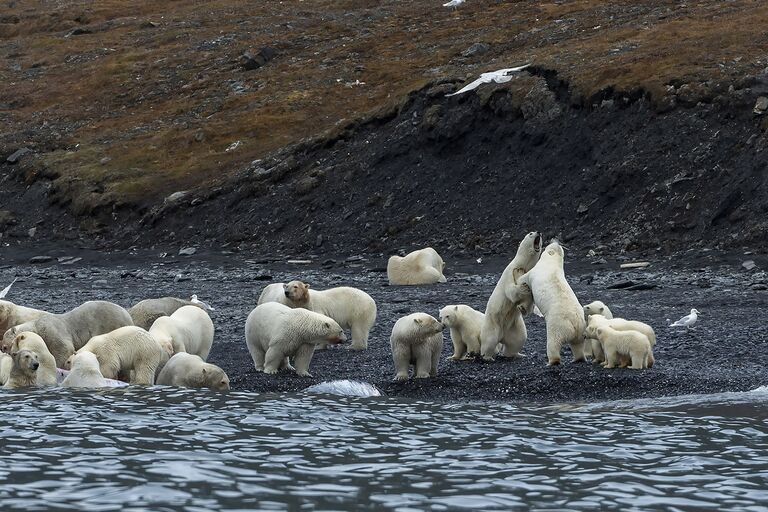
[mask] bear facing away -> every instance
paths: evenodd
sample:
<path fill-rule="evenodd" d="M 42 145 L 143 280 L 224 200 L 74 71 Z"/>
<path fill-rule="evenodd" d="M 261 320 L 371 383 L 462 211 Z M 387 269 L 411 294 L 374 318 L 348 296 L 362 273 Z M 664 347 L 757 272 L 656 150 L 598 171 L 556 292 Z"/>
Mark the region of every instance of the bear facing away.
<path fill-rule="evenodd" d="M 631 363 L 630 368 L 635 369 L 647 368 L 651 351 L 651 346 L 647 336 L 637 331 L 632 330 L 622 331 L 614 329 L 607 325 L 602 325 L 598 327 L 591 326 L 590 330 L 590 335 L 595 336 L 600 342 L 603 348 L 605 355 L 605 368 L 614 368 L 619 361 L 620 356 L 630 357 Z"/>
<path fill-rule="evenodd" d="M 220 367 L 206 362 L 197 355 L 180 352 L 171 357 L 158 376 L 157 384 L 170 386 L 192 388 L 208 388 L 215 391 L 225 391 L 230 389 L 229 378 Z"/>
<path fill-rule="evenodd" d="M 454 350 L 454 354 L 446 359 L 455 361 L 469 359 L 480 354 L 480 335 L 485 316 L 484 313 L 478 311 L 466 305 L 449 305 L 439 310 L 439 320 L 445 326 L 449 327 Z"/>
<path fill-rule="evenodd" d="M 39 366 L 38 358 L 36 354 L 27 350 L 20 350 L 12 354 L 12 364 L 8 379 L 5 383 L 3 387 L 7 389 L 11 389 L 27 387 L 33 387 L 37 385 L 37 377 L 36 372 Z"/>
<path fill-rule="evenodd" d="M 317 344 L 337 344 L 346 340 L 346 336 L 337 322 L 330 317 L 301 308 L 293 309 L 276 302 L 267 302 L 256 307 L 249 315 L 246 321 L 245 332 L 246 343 L 256 370 L 269 374 L 275 374 L 280 369 L 285 368 L 293 370 L 289 358 L 294 358 L 295 372 L 300 376 L 309 376 L 309 366 Z"/>
<path fill-rule="evenodd" d="M 391 256 L 388 261 L 387 270 L 388 279 L 390 285 L 417 285 L 441 283 L 447 282 L 443 274 L 445 263 L 438 253 L 433 248 L 429 247 L 414 251 L 403 257 L 395 255 Z"/>
<path fill-rule="evenodd" d="M 160 346 L 148 332 L 141 328 L 134 326 L 125 326 L 108 333 L 91 338 L 77 353 L 90 352 L 94 354 L 99 362 L 99 368 L 103 376 L 108 379 L 118 379 L 139 385 L 153 385 L 157 367 L 168 357 Z M 70 357 L 65 364 L 65 369 L 71 369 L 72 360 Z"/>
<path fill-rule="evenodd" d="M 193 305 L 187 305 L 178 309 L 169 316 L 160 316 L 150 327 L 149 332 L 162 347 L 167 350 L 169 344 L 172 348 L 174 353 L 185 352 L 197 355 L 206 360 L 210 351 L 214 337 L 214 325 L 208 313 L 201 308 Z"/>
<path fill-rule="evenodd" d="M 98 388 L 107 386 L 106 381 L 101 372 L 99 363 L 95 354 L 85 351 L 73 355 L 70 362 L 71 370 L 61 383 L 61 387 L 80 388 Z"/>
<path fill-rule="evenodd" d="M 57 369 L 55 359 L 49 351 L 42 338 L 36 334 L 31 332 L 22 332 L 15 337 L 11 348 L 11 353 L 21 350 L 28 350 L 36 354 L 38 357 L 39 366 L 36 372 L 36 384 L 39 386 L 57 386 Z"/>
<path fill-rule="evenodd" d="M 395 370 L 395 380 L 408 380 L 410 366 L 414 366 L 414 378 L 420 378 L 434 377 L 437 375 L 439 359 L 442 352 L 443 340 L 443 325 L 430 315 L 423 313 L 414 313 L 398 319 L 394 326 L 391 334 L 390 341 Z"/>
<path fill-rule="evenodd" d="M 80 348 L 94 336 L 106 333 L 121 327 L 133 325 L 133 321 L 125 309 L 115 304 L 105 301 L 89 301 L 64 314 L 54 314 L 46 313 L 31 321 L 10 328 L 3 337 L 3 343 L 11 342 L 18 333 L 26 331 L 38 334 L 45 342 L 56 361 L 57 366 L 61 367 L 72 353 Z"/>
<path fill-rule="evenodd" d="M 586 326 L 583 309 L 572 289 L 565 278 L 564 269 L 564 249 L 555 239 L 545 249 L 536 265 L 527 274 L 520 278 L 520 282 L 529 285 L 536 305 L 544 316 L 546 325 L 548 365 L 560 364 L 562 344 L 568 343 L 571 347 L 574 362 L 585 361 L 583 350 L 584 333 Z"/>
<path fill-rule="evenodd" d="M 503 346 L 504 357 L 516 357 L 527 339 L 527 332 L 522 315 L 531 311 L 532 296 L 527 295 L 531 288 L 517 289 L 520 278 L 535 266 L 540 256 L 542 245 L 542 235 L 537 232 L 529 232 L 519 244 L 515 257 L 504 270 L 491 295 L 486 306 L 484 322 L 481 331 L 481 352 L 484 359 L 491 360 L 496 356 L 497 348 L 500 342 Z"/>

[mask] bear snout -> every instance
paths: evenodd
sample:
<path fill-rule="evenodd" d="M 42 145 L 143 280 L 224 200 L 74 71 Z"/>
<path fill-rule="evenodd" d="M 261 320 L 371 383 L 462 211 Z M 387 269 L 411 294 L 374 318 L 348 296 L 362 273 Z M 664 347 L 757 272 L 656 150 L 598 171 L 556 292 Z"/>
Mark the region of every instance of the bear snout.
<path fill-rule="evenodd" d="M 289 298 L 290 298 L 290 292 L 287 290 L 285 290 L 284 293 L 285 296 Z"/>
<path fill-rule="evenodd" d="M 33 370 L 37 370 L 39 367 L 39 363 L 37 362 L 33 362 L 31 365 L 31 369 Z"/>

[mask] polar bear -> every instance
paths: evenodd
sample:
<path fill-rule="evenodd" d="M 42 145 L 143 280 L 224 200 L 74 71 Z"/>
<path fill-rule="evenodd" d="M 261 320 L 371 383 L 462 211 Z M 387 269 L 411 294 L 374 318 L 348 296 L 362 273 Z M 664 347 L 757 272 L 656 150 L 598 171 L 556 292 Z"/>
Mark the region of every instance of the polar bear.
<path fill-rule="evenodd" d="M 184 306 L 199 306 L 188 300 L 172 297 L 162 297 L 164 298 L 148 299 L 142 300 L 130 308 L 128 312 L 133 321 L 133 324 L 148 331 L 156 319 L 165 316 L 171 316 L 175 311 Z"/>
<path fill-rule="evenodd" d="M 0 333 L 3 333 L 12 327 L 26 322 L 34 320 L 46 312 L 37 309 L 21 306 L 9 301 L 0 300 Z"/>
<path fill-rule="evenodd" d="M 528 288 L 516 289 L 519 279 L 526 273 L 533 268 L 538 261 L 542 246 L 542 235 L 537 232 L 529 232 L 519 244 L 515 257 L 504 270 L 491 295 L 486 306 L 484 322 L 481 331 L 481 352 L 484 359 L 490 360 L 495 357 L 498 344 L 503 344 L 503 355 L 507 357 L 514 357 L 518 355 L 527 338 L 527 332 L 523 319 L 523 315 L 531 311 L 532 298 L 527 295 Z"/>
<path fill-rule="evenodd" d="M 651 354 L 651 345 L 648 337 L 638 331 L 632 330 L 620 331 L 612 328 L 608 325 L 603 324 L 599 327 L 592 327 L 590 334 L 596 336 L 603 348 L 606 361 L 605 368 L 614 368 L 620 356 L 628 357 L 632 360 L 630 368 L 635 369 L 648 368 Z"/>
<path fill-rule="evenodd" d="M 10 372 L 13 365 L 13 358 L 9 355 L 5 353 L 0 353 L 0 386 L 4 385 L 10 377 Z"/>
<path fill-rule="evenodd" d="M 446 279 L 443 274 L 445 263 L 438 253 L 432 247 L 421 249 L 410 253 L 403 257 L 394 255 L 389 258 L 387 266 L 387 274 L 390 285 L 414 285 L 444 283 Z"/>
<path fill-rule="evenodd" d="M 230 389 L 229 378 L 220 367 L 206 362 L 197 355 L 181 352 L 172 356 L 161 372 L 157 380 L 158 385 L 193 388 L 207 388 L 217 391 L 225 391 Z"/>
<path fill-rule="evenodd" d="M 602 301 L 594 301 L 583 306 L 585 320 L 588 324 L 590 316 L 598 314 L 602 315 L 609 319 L 613 318 L 611 310 Z M 593 362 L 598 363 L 605 362 L 604 354 L 598 340 L 596 339 L 587 337 L 585 340 L 584 353 L 587 357 L 593 357 Z"/>
<path fill-rule="evenodd" d="M 98 388 L 107 386 L 106 381 L 100 370 L 100 365 L 96 355 L 90 352 L 84 351 L 73 355 L 70 362 L 71 370 L 61 383 L 61 387 L 80 388 Z"/>
<path fill-rule="evenodd" d="M 648 361 L 648 368 L 652 367 L 655 362 L 655 358 L 653 352 L 653 348 L 656 343 L 656 336 L 655 332 L 651 326 L 640 321 L 628 320 L 621 318 L 617 318 L 607 319 L 604 315 L 594 314 L 588 317 L 587 336 L 591 338 L 596 338 L 595 332 L 595 328 L 605 325 L 619 331 L 626 331 L 633 330 L 639 332 L 647 337 L 651 346 L 651 351 Z M 621 358 L 621 367 L 629 365 L 629 358 Z M 599 348 L 602 352 L 602 347 Z M 598 339 L 598 346 L 600 344 Z"/>
<path fill-rule="evenodd" d="M 337 344 L 347 340 L 344 332 L 336 321 L 324 315 L 301 308 L 292 308 L 276 302 L 267 302 L 256 307 L 249 315 L 246 321 L 245 332 L 246 343 L 256 370 L 269 374 L 275 374 L 280 368 L 295 369 L 290 365 L 289 358 L 293 356 L 296 374 L 300 376 L 311 376 L 308 371 L 311 360 L 315 350 L 315 345 L 328 343 Z"/>
<path fill-rule="evenodd" d="M 38 334 L 45 342 L 56 361 L 57 366 L 61 367 L 70 355 L 89 341 L 92 337 L 112 331 L 120 327 L 133 325 L 133 321 L 125 309 L 113 303 L 104 301 L 89 301 L 64 314 L 55 314 L 45 313 L 35 319 L 13 327 L 6 331 L 2 343 L 11 342 L 19 332 L 29 331 Z"/>
<path fill-rule="evenodd" d="M 32 387 L 37 385 L 37 377 L 36 372 L 39 366 L 38 356 L 33 352 L 26 350 L 21 350 L 12 354 L 12 364 L 8 379 L 5 383 L 3 387 L 7 389 L 12 389 L 26 387 Z"/>
<path fill-rule="evenodd" d="M 474 309 L 466 305 L 449 305 L 439 310 L 439 320 L 445 326 L 449 327 L 454 350 L 454 354 L 446 359 L 455 361 L 471 359 L 469 358 L 480 354 L 480 336 L 485 314 Z"/>
<path fill-rule="evenodd" d="M 350 287 L 337 287 L 324 290 L 311 290 L 310 285 L 299 281 L 292 281 L 286 284 L 280 283 L 274 283 L 266 287 L 260 296 L 258 304 L 272 301 L 280 303 L 292 308 L 304 308 L 332 318 L 344 329 L 351 329 L 351 350 L 363 350 L 367 348 L 370 331 L 376 321 L 377 309 L 375 301 L 366 293 L 361 290 Z M 324 344 L 317 348 L 325 348 Z"/>
<path fill-rule="evenodd" d="M 99 368 L 104 378 L 112 379 L 128 380 L 131 384 L 144 385 L 153 385 L 157 367 L 162 363 L 167 355 L 149 333 L 140 327 L 132 326 L 125 326 L 104 334 L 93 337 L 75 353 L 79 355 L 83 352 L 92 352 L 99 361 Z M 64 365 L 65 369 L 71 369 L 72 365 L 71 356 Z"/>
<path fill-rule="evenodd" d="M 393 380 L 407 380 L 409 376 L 409 367 L 414 365 L 414 378 L 436 377 L 443 344 L 443 324 L 427 313 L 414 313 L 398 319 L 393 328 L 390 339 L 391 347 L 396 374 Z"/>
<path fill-rule="evenodd" d="M 169 343 L 172 347 L 172 354 L 183 352 L 197 355 L 206 360 L 211 349 L 214 337 L 214 324 L 205 310 L 193 305 L 181 307 L 169 316 L 160 316 L 150 327 L 149 332 L 166 351 Z"/>
<path fill-rule="evenodd" d="M 586 323 L 584 317 L 584 311 L 575 294 L 565 278 L 564 269 L 564 250 L 557 240 L 553 240 L 544 250 L 538 262 L 527 274 L 520 278 L 520 283 L 529 285 L 536 305 L 544 316 L 546 324 L 548 365 L 560 364 L 562 344 L 567 343 L 571 346 L 574 362 L 585 361 L 583 350 Z"/>
<path fill-rule="evenodd" d="M 23 350 L 28 350 L 36 354 L 38 357 L 39 366 L 36 372 L 36 381 L 38 386 L 56 386 L 58 382 L 57 379 L 57 369 L 55 359 L 48 349 L 42 338 L 36 334 L 31 332 L 21 332 L 15 337 L 11 347 L 11 353 Z"/>

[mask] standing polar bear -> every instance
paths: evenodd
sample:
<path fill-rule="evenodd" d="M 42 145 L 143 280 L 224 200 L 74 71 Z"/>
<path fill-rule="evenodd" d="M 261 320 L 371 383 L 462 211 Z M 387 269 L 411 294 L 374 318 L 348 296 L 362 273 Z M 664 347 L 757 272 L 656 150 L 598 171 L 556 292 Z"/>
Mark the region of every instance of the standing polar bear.
<path fill-rule="evenodd" d="M 537 232 L 530 232 L 522 240 L 513 259 L 504 270 L 488 301 L 480 336 L 481 340 L 481 353 L 484 359 L 490 360 L 495 357 L 498 344 L 502 344 L 504 357 L 517 357 L 527 338 L 527 330 L 522 316 L 532 310 L 532 298 L 529 287 L 518 286 L 521 277 L 533 268 L 538 261 L 542 246 L 542 235 Z"/>
<path fill-rule="evenodd" d="M 347 340 L 344 332 L 336 321 L 324 315 L 301 308 L 293 309 L 276 302 L 267 302 L 256 307 L 249 315 L 246 321 L 245 332 L 247 346 L 256 370 L 269 374 L 275 374 L 280 368 L 294 369 L 288 358 L 293 357 L 296 375 L 311 377 L 308 370 L 317 344 L 337 344 Z"/>
<path fill-rule="evenodd" d="M 390 285 L 416 285 L 442 283 L 447 282 L 443 274 L 445 263 L 438 253 L 432 247 L 421 249 L 410 253 L 403 257 L 395 255 L 391 256 L 388 261 L 387 270 L 388 279 Z"/>
<path fill-rule="evenodd" d="M 206 362 L 197 355 L 180 352 L 171 357 L 160 373 L 157 379 L 157 384 L 179 387 L 196 388 L 208 388 L 215 391 L 225 391 L 230 389 L 229 377 L 220 367 Z"/>
<path fill-rule="evenodd" d="M 608 324 L 603 324 L 598 327 L 593 325 L 588 329 L 589 335 L 598 339 L 603 348 L 605 355 L 605 368 L 614 368 L 619 361 L 623 357 L 629 358 L 631 362 L 630 368 L 635 369 L 649 368 L 649 360 L 651 357 L 651 345 L 647 336 L 635 330 L 620 331 L 612 328 Z"/>
<path fill-rule="evenodd" d="M 466 305 L 447 305 L 439 311 L 439 318 L 441 323 L 449 328 L 454 350 L 454 354 L 447 359 L 455 361 L 466 360 L 472 356 L 479 355 L 481 345 L 480 340 L 481 330 L 485 317 L 484 313 L 478 311 Z"/>
<path fill-rule="evenodd" d="M 589 325 L 589 318 L 593 315 L 602 315 L 608 319 L 613 319 L 613 314 L 606 304 L 600 301 L 594 301 L 583 306 L 585 320 Z M 605 357 L 600 344 L 598 340 L 587 336 L 585 340 L 584 355 L 593 357 L 593 363 L 601 363 L 605 361 Z"/>
<path fill-rule="evenodd" d="M 4 333 L 13 326 L 19 325 L 36 319 L 47 312 L 18 305 L 10 301 L 0 300 L 0 333 Z"/>
<path fill-rule="evenodd" d="M 55 314 L 45 313 L 33 320 L 15 326 L 6 331 L 3 340 L 3 344 L 10 343 L 18 333 L 26 331 L 33 332 L 39 335 L 45 342 L 56 361 L 57 366 L 61 367 L 73 352 L 80 348 L 94 336 L 107 333 L 123 326 L 132 326 L 133 322 L 127 311 L 123 308 L 110 302 L 102 301 L 89 301 L 64 314 Z"/>
<path fill-rule="evenodd" d="M 536 265 L 525 275 L 519 281 L 529 285 L 535 303 L 544 316 L 546 324 L 548 365 L 560 364 L 562 344 L 568 343 L 571 347 L 574 362 L 585 360 L 583 351 L 586 324 L 582 307 L 565 277 L 564 270 L 564 250 L 557 240 L 553 240 L 545 249 Z"/>
<path fill-rule="evenodd" d="M 151 335 L 142 328 L 134 326 L 126 326 L 92 338 L 82 347 L 78 350 L 77 355 L 83 352 L 90 352 L 94 354 L 99 362 L 99 368 L 104 378 L 111 379 L 118 379 L 139 385 L 153 385 L 156 371 L 158 366 L 167 360 L 167 355 Z M 72 356 L 65 362 L 65 369 L 72 369 Z"/>
<path fill-rule="evenodd" d="M 214 337 L 214 325 L 209 315 L 202 308 L 192 305 L 181 307 L 169 316 L 162 316 L 155 320 L 149 330 L 149 334 L 167 351 L 169 346 L 173 348 L 169 356 L 181 352 L 185 352 L 197 355 L 206 360 L 211 349 Z"/>
<path fill-rule="evenodd" d="M 322 314 L 335 320 L 342 328 L 351 330 L 351 350 L 363 350 L 367 348 L 370 331 L 376 321 L 377 307 L 375 302 L 371 296 L 361 290 L 350 287 L 337 287 L 324 290 L 310 290 L 310 285 L 296 279 L 286 284 L 280 283 L 274 283 L 267 286 L 262 292 L 258 301 L 258 305 L 270 302 L 277 302 L 292 308 L 302 308 Z"/>
<path fill-rule="evenodd" d="M 36 382 L 38 386 L 56 386 L 58 382 L 57 379 L 57 370 L 55 358 L 51 354 L 42 338 L 36 334 L 31 332 L 22 332 L 15 337 L 10 351 L 13 353 L 22 350 L 27 350 L 35 353 L 38 357 L 39 366 L 36 372 Z"/>
<path fill-rule="evenodd" d="M 407 380 L 409 376 L 409 367 L 414 365 L 414 378 L 436 377 L 443 344 L 443 325 L 430 315 L 423 313 L 414 313 L 398 319 L 392 330 L 390 341 L 396 374 L 394 380 Z"/>
<path fill-rule="evenodd" d="M 107 383 L 100 370 L 100 366 L 98 360 L 94 354 L 90 352 L 81 352 L 72 356 L 70 362 L 71 370 L 61 383 L 61 387 L 80 388 L 94 388 L 107 387 Z"/>
<path fill-rule="evenodd" d="M 639 321 L 629 320 L 621 318 L 609 318 L 600 314 L 593 314 L 588 317 L 587 334 L 589 338 L 597 339 L 596 333 L 596 328 L 606 326 L 618 331 L 637 331 L 644 335 L 649 341 L 651 348 L 647 364 L 650 369 L 655 362 L 653 348 L 656 343 L 656 335 L 654 329 L 649 325 Z M 620 357 L 621 366 L 624 367 L 630 364 L 630 357 Z M 599 351 L 604 352 L 602 343 L 598 340 Z"/>

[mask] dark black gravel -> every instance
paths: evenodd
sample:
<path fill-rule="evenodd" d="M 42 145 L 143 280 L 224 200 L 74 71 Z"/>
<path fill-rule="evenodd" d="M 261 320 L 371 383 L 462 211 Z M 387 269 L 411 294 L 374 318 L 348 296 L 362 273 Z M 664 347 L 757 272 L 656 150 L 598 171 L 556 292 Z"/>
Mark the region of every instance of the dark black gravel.
<path fill-rule="evenodd" d="M 211 314 L 218 332 L 209 360 L 223 367 L 230 376 L 233 390 L 266 391 L 296 391 L 323 380 L 352 379 L 370 382 L 389 395 L 448 401 L 461 400 L 585 401 L 748 390 L 768 383 L 766 313 L 768 291 L 760 290 L 768 281 L 764 257 L 694 253 L 660 261 L 642 271 L 620 271 L 616 262 L 595 266 L 584 260 L 567 263 L 568 278 L 581 301 L 604 300 L 617 316 L 645 321 L 657 329 L 656 365 L 650 370 L 604 370 L 590 364 L 572 364 L 567 353 L 561 367 L 546 367 L 544 320 L 533 316 L 526 317 L 530 337 L 525 347 L 526 358 L 513 361 L 441 362 L 438 378 L 395 383 L 388 336 L 395 321 L 402 315 L 421 310 L 436 316 L 440 307 L 461 302 L 482 310 L 506 260 L 447 262 L 447 284 L 421 287 L 388 287 L 382 258 L 337 264 L 331 268 L 217 254 L 160 258 L 158 252 L 104 254 L 50 249 L 53 256 L 76 255 L 84 259 L 72 265 L 23 263 L 36 253 L 0 250 L 0 285 L 19 278 L 8 299 L 19 303 L 60 313 L 90 299 L 110 300 L 127 307 L 145 298 L 172 295 L 184 297 L 196 293 L 217 309 Z M 255 371 L 245 345 L 243 331 L 245 320 L 270 277 L 277 282 L 300 278 L 318 288 L 346 285 L 362 288 L 377 301 L 379 313 L 367 350 L 359 353 L 340 348 L 316 353 L 310 369 L 314 378 L 300 378 L 288 372 L 271 377 Z M 700 323 L 692 330 L 673 330 L 664 326 L 688 312 L 694 306 L 702 312 Z M 651 290 L 608 289 L 611 284 L 628 280 L 659 285 Z M 758 261 L 758 268 L 748 272 L 740 266 L 742 258 Z M 451 355 L 452 345 L 446 331 L 443 356 Z"/>

